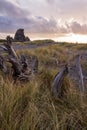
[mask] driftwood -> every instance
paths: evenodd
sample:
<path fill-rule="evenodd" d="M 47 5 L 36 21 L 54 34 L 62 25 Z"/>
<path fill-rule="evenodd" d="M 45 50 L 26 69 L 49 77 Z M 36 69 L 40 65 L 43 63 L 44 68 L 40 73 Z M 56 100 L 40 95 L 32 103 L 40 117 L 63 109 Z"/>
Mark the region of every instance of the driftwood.
<path fill-rule="evenodd" d="M 79 85 L 80 91 L 84 93 L 85 89 L 84 91 L 84 76 L 83 75 L 81 66 L 80 61 L 81 56 L 80 55 L 76 55 L 76 66 L 79 77 L 80 84 Z"/>
<path fill-rule="evenodd" d="M 25 55 L 21 55 L 21 59 L 22 71 L 24 74 L 27 70 L 28 73 L 29 64 L 28 66 L 28 61 Z"/>
<path fill-rule="evenodd" d="M 4 63 L 4 59 L 3 56 L 0 56 L 0 68 L 2 71 L 3 72 L 6 74 L 7 74 L 7 68 Z"/>
<path fill-rule="evenodd" d="M 36 56 L 34 56 L 33 59 L 32 68 L 32 72 L 33 74 L 38 72 L 38 60 Z"/>
<path fill-rule="evenodd" d="M 18 79 L 23 80 L 28 80 L 31 73 L 30 71 L 29 64 L 27 57 L 25 55 L 21 55 L 21 58 L 18 57 L 13 47 L 12 46 L 12 41 L 9 35 L 7 38 L 7 42 L 3 45 L 0 46 L 2 48 L 4 48 L 2 49 L 8 53 L 8 61 L 11 65 L 12 71 L 12 75 L 15 81 L 16 80 Z M 32 73 L 36 73 L 38 70 L 38 60 L 36 56 L 35 56 L 32 61 L 32 68 L 31 69 Z M 3 61 L 3 57 L 0 57 L 0 69 L 2 69 L 5 73 L 5 66 Z"/>
<path fill-rule="evenodd" d="M 12 42 L 9 35 L 8 37 L 7 35 L 7 42 L 4 43 L 4 45 L 0 45 L 1 48 L 8 53 L 10 57 L 13 57 L 17 59 L 18 58 L 16 53 L 13 47 L 12 46 Z"/>
<path fill-rule="evenodd" d="M 21 75 L 21 70 L 22 68 L 18 61 L 13 58 L 9 58 L 9 62 L 10 62 L 12 66 L 13 72 L 12 76 L 15 78 L 19 77 L 20 73 Z"/>
<path fill-rule="evenodd" d="M 60 98 L 62 94 L 62 89 L 61 89 L 63 82 L 64 79 L 68 73 L 68 69 L 67 65 L 65 66 L 64 66 L 60 72 L 55 76 L 52 86 L 52 91 L 55 98 Z"/>
<path fill-rule="evenodd" d="M 15 82 L 18 79 L 24 81 L 29 80 L 31 74 L 36 74 L 38 71 L 38 58 L 36 56 L 32 56 L 34 57 L 29 61 L 28 57 L 23 54 L 22 53 L 21 58 L 17 56 L 16 52 L 12 46 L 12 41 L 10 37 L 8 35 L 7 40 L 7 42 L 3 44 L 5 45 L 0 45 L 1 48 L 8 53 L 8 57 L 7 57 L 5 61 L 5 59 L 1 54 L 0 57 L 0 67 L 1 71 L 5 74 L 7 74 L 9 70 L 6 68 L 8 68 L 6 62 L 8 62 L 12 65 L 11 66 L 12 73 L 11 73 L 14 80 Z M 54 79 L 52 86 L 52 91 L 55 98 L 61 98 L 62 96 L 62 88 L 64 79 L 68 73 L 68 68 L 66 64 L 59 73 L 58 72 Z M 84 79 L 81 66 L 80 61 L 80 57 L 81 59 L 80 55 L 77 55 L 76 58 L 76 66 L 79 77 L 80 85 L 79 84 L 80 90 L 80 91 L 84 93 L 85 89 L 84 91 L 84 84 L 83 77 Z M 85 78 L 87 78 L 86 76 Z"/>

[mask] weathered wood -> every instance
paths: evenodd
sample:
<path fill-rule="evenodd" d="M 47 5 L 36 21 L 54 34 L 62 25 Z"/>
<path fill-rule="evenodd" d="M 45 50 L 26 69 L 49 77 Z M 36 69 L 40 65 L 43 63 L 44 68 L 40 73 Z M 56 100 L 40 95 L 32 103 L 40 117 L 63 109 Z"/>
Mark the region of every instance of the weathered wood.
<path fill-rule="evenodd" d="M 3 56 L 0 56 L 0 68 L 6 75 L 7 73 L 7 68 L 4 63 L 4 59 Z"/>
<path fill-rule="evenodd" d="M 32 73 L 34 74 L 38 72 L 38 59 L 35 55 L 33 58 L 32 65 Z"/>
<path fill-rule="evenodd" d="M 65 65 L 59 73 L 58 72 L 54 79 L 52 86 L 52 91 L 55 98 L 60 98 L 62 94 L 62 89 L 61 89 L 63 82 L 64 79 L 68 73 L 68 69 L 67 64 L 66 67 Z"/>
<path fill-rule="evenodd" d="M 7 38 L 7 42 L 3 45 L 5 46 L 0 46 L 9 54 L 8 57 L 8 62 L 10 62 L 12 66 L 12 71 L 13 69 L 12 75 L 14 79 L 19 78 L 17 77 L 21 74 L 22 66 L 19 62 L 17 55 L 15 51 L 12 46 L 12 42 L 10 38 L 10 36 L 8 36 Z"/>
<path fill-rule="evenodd" d="M 87 80 L 87 77 L 86 76 L 82 77 L 85 79 L 83 80 Z"/>
<path fill-rule="evenodd" d="M 10 38 L 10 36 L 7 37 L 7 42 L 3 45 L 6 47 L 2 49 L 5 49 L 8 53 L 9 55 L 15 58 L 18 58 L 16 53 L 13 47 L 12 46 L 12 42 Z"/>
<path fill-rule="evenodd" d="M 21 59 L 22 71 L 23 72 L 27 71 L 28 67 L 28 64 L 27 59 L 25 55 L 21 55 Z"/>
<path fill-rule="evenodd" d="M 4 50 L 8 53 L 7 62 L 9 62 L 12 66 L 11 65 L 12 70 L 11 68 L 12 72 L 12 75 L 15 81 L 18 79 L 21 80 L 28 80 L 30 76 L 31 73 L 35 73 L 33 74 L 37 73 L 38 69 L 38 60 L 36 56 L 34 56 L 31 62 L 32 68 L 30 65 L 29 67 L 29 62 L 28 58 L 24 55 L 21 55 L 21 58 L 17 56 L 17 55 L 13 47 L 12 46 L 12 41 L 9 35 L 7 38 L 7 42 L 0 46 Z M 3 63 L 1 58 L 1 64 L 0 62 L 2 69 L 3 67 Z"/>
<path fill-rule="evenodd" d="M 21 73 L 22 68 L 18 61 L 17 60 L 13 58 L 9 58 L 9 62 L 12 64 L 13 74 L 12 74 L 15 79 L 18 77 L 19 77 L 19 76 Z"/>
<path fill-rule="evenodd" d="M 23 74 L 27 76 L 31 74 L 31 69 L 29 61 L 30 62 L 28 59 L 28 57 L 23 54 L 21 56 L 21 61 L 22 69 L 22 73 L 25 73 Z"/>
<path fill-rule="evenodd" d="M 80 55 L 76 55 L 75 59 L 76 57 L 76 66 L 79 77 L 79 80 L 80 84 L 79 85 L 80 91 L 84 93 L 85 89 L 84 88 L 84 77 L 82 72 L 82 68 L 80 62 L 81 55 L 80 57 Z"/>
<path fill-rule="evenodd" d="M 18 61 L 13 58 L 10 58 L 9 61 L 12 65 L 13 72 L 12 75 L 15 81 L 18 79 L 18 80 L 23 81 L 27 81 L 29 79 L 29 75 L 25 74 L 25 71 L 23 71 L 23 67 L 22 66 Z"/>
<path fill-rule="evenodd" d="M 0 45 L 0 49 L 1 47 L 4 51 L 8 51 L 6 47 L 2 45 Z"/>

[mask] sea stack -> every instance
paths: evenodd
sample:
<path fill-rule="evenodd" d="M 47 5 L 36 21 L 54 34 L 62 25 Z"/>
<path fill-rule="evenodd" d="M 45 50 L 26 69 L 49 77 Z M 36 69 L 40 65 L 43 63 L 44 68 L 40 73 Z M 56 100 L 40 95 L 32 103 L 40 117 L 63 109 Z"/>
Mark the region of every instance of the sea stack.
<path fill-rule="evenodd" d="M 27 37 L 27 39 L 24 33 L 24 29 L 18 29 L 15 34 L 14 39 L 14 41 L 19 42 L 31 41 L 29 40 L 31 39 Z"/>

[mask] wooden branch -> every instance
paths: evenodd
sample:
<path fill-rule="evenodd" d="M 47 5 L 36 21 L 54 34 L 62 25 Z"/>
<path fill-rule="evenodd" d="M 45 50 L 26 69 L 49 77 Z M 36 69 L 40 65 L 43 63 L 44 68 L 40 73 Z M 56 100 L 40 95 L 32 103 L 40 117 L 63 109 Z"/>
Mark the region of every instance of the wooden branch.
<path fill-rule="evenodd" d="M 87 80 L 87 77 L 86 76 L 82 77 L 86 80 Z"/>
<path fill-rule="evenodd" d="M 27 70 L 28 66 L 28 64 L 27 59 L 25 55 L 21 55 L 21 62 L 22 68 L 22 72 L 25 72 Z"/>
<path fill-rule="evenodd" d="M 66 64 L 59 73 L 55 76 L 52 86 L 52 91 L 55 98 L 60 98 L 62 95 L 62 89 L 61 89 L 63 82 L 64 79 L 68 73 L 68 68 Z"/>
<path fill-rule="evenodd" d="M 9 60 L 9 61 L 12 65 L 13 73 L 13 75 L 12 75 L 14 79 L 18 78 L 21 73 L 21 70 L 22 68 L 18 61 L 15 59 L 10 57 Z"/>
<path fill-rule="evenodd" d="M 32 73 L 34 74 L 38 72 L 38 59 L 35 55 L 33 58 L 32 65 Z"/>
<path fill-rule="evenodd" d="M 4 63 L 4 59 L 1 55 L 0 57 L 0 68 L 6 75 L 7 73 L 7 68 Z"/>
<path fill-rule="evenodd" d="M 20 81 L 29 81 L 29 75 L 25 75 L 24 73 L 21 73 L 18 78 Z"/>
<path fill-rule="evenodd" d="M 81 63 L 80 65 L 80 60 L 81 56 L 80 55 L 76 55 L 76 66 L 79 77 L 80 84 L 79 85 L 80 91 L 84 93 L 85 89 L 84 88 L 84 79 L 83 81 L 84 77 L 82 72 Z"/>
<path fill-rule="evenodd" d="M 16 79 L 24 80 L 28 80 L 29 78 L 30 73 L 31 75 L 31 69 L 33 74 L 34 72 L 34 74 L 37 73 L 38 69 L 38 60 L 36 56 L 34 56 L 31 63 L 32 67 L 32 68 L 28 65 L 30 64 L 28 60 L 28 59 L 25 55 L 21 55 L 21 59 L 19 59 L 13 47 L 12 46 L 12 41 L 9 35 L 7 38 L 7 42 L 3 45 L 1 45 L 1 49 L 2 47 L 3 49 L 4 50 L 8 53 L 7 62 L 9 62 L 12 66 L 11 65 L 12 69 L 12 75 L 15 81 L 16 81 Z M 2 58 L 0 62 L 1 68 L 5 68 L 3 65 L 3 61 Z"/>
<path fill-rule="evenodd" d="M 8 51 L 6 47 L 2 45 L 0 45 L 0 46 L 4 51 Z"/>
<path fill-rule="evenodd" d="M 16 53 L 13 47 L 12 47 L 12 42 L 10 36 L 7 37 L 7 42 L 4 44 L 5 48 L 2 48 L 6 50 L 11 57 L 18 58 Z M 6 48 L 6 49 L 5 48 Z"/>

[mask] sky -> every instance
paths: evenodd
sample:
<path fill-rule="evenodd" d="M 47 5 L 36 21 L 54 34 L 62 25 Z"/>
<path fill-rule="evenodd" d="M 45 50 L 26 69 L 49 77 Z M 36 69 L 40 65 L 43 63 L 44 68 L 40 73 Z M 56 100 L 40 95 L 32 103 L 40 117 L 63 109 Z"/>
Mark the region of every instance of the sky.
<path fill-rule="evenodd" d="M 64 42 L 64 38 L 65 36 L 65 41 L 69 41 L 69 37 L 73 38 L 70 40 L 72 41 L 87 42 L 87 37 L 86 39 L 87 33 L 87 14 L 86 16 L 87 8 L 87 0 L 0 0 L 0 35 L 1 37 L 5 35 L 6 33 L 9 34 L 14 34 L 18 28 L 24 28 L 27 35 L 28 35 L 34 38 L 44 38 L 44 37 L 48 38 L 52 38 L 57 39 L 58 37 L 61 41 L 63 40 Z M 81 38 L 82 36 L 82 40 Z"/>

